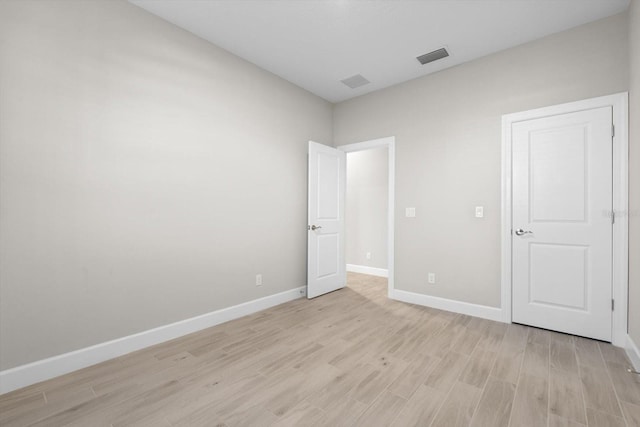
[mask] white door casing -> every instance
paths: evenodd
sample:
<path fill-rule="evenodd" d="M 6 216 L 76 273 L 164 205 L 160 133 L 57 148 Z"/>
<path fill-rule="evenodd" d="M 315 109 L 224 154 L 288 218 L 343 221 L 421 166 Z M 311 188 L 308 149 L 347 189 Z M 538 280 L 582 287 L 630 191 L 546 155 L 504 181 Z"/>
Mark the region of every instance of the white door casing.
<path fill-rule="evenodd" d="M 543 328 L 609 341 L 612 337 L 612 201 L 613 172 L 612 167 L 612 107 L 607 106 L 598 108 L 518 122 L 512 125 L 512 243 L 513 321 Z"/>
<path fill-rule="evenodd" d="M 346 155 L 344 151 L 310 141 L 309 145 L 308 172 L 308 264 L 307 297 L 313 298 L 344 287 L 346 283 L 345 234 Z"/>

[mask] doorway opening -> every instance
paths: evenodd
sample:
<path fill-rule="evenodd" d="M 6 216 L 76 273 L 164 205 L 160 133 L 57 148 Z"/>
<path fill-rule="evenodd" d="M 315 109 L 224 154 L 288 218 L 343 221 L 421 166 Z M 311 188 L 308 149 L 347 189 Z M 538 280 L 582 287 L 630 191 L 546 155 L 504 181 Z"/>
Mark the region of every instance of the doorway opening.
<path fill-rule="evenodd" d="M 388 147 L 379 147 L 346 154 L 347 181 L 346 186 L 346 211 L 345 215 L 346 227 L 345 231 L 346 245 L 346 271 L 388 278 L 387 259 L 388 255 L 387 246 L 388 166 Z"/>
<path fill-rule="evenodd" d="M 346 260 L 346 271 L 387 278 L 387 296 L 391 296 L 393 288 L 394 234 L 394 215 L 395 137 L 389 137 L 336 147 L 346 153 L 346 223 L 345 228 L 346 246 L 345 250 Z"/>

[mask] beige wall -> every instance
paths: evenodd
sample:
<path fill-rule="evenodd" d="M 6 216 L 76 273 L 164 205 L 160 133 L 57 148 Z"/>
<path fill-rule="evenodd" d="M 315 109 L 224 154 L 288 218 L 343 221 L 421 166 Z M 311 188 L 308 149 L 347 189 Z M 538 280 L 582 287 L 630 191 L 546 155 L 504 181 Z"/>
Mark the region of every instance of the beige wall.
<path fill-rule="evenodd" d="M 338 145 L 388 136 L 396 136 L 396 173 L 395 286 L 399 289 L 495 307 L 500 306 L 500 258 L 501 118 L 503 114 L 624 91 L 628 89 L 628 49 L 627 16 L 622 14 L 551 36 L 431 75 L 338 104 L 334 107 L 334 143 Z M 404 218 L 404 207 L 416 207 L 417 218 Z M 474 218 L 474 206 L 485 206 L 485 218 Z M 427 272 L 436 272 L 437 284 L 427 285 Z"/>
<path fill-rule="evenodd" d="M 630 211 L 629 226 L 630 230 L 629 239 L 629 333 L 636 345 L 640 346 L 640 0 L 632 0 L 629 12 L 629 34 L 630 76 L 629 94 L 630 122 L 630 154 L 629 158 L 630 170 L 630 192 L 629 205 Z"/>
<path fill-rule="evenodd" d="M 388 147 L 383 147 L 361 151 L 347 153 L 347 186 L 346 209 L 346 260 L 348 264 L 386 269 L 388 254 L 387 249 L 388 193 Z M 366 258 L 367 253 L 371 253 L 371 259 Z"/>
<path fill-rule="evenodd" d="M 308 139 L 331 144 L 331 104 L 204 41 L 124 1 L 0 1 L 0 127 L 1 195 L 0 370 L 12 367 L 304 285 L 306 281 L 306 165 Z M 255 273 L 264 274 L 264 286 L 255 287 Z"/>

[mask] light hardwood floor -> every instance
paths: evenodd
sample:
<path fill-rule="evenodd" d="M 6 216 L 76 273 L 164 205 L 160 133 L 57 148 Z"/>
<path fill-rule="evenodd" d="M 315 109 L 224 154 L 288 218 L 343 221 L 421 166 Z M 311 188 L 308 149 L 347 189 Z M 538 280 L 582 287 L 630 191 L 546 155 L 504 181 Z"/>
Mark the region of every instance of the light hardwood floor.
<path fill-rule="evenodd" d="M 628 362 L 622 350 L 603 343 L 519 325 L 508 325 L 388 300 L 386 296 L 386 279 L 350 273 L 348 288 L 309 301 L 302 299 L 4 395 L 0 397 L 0 426 L 357 426 L 640 426 L 640 378 L 626 372 Z"/>

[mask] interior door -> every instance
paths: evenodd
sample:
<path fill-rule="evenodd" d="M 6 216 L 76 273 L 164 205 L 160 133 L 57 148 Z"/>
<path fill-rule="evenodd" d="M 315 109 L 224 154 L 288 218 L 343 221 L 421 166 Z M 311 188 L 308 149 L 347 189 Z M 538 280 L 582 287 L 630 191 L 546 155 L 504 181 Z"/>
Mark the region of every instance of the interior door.
<path fill-rule="evenodd" d="M 612 323 L 612 107 L 605 107 L 515 123 L 512 128 L 512 223 L 513 321 L 539 327 L 611 342 Z"/>
<path fill-rule="evenodd" d="M 310 141 L 309 146 L 308 169 L 308 269 L 307 295 L 309 299 L 344 287 L 346 283 L 345 238 L 346 153 L 337 149 Z"/>

